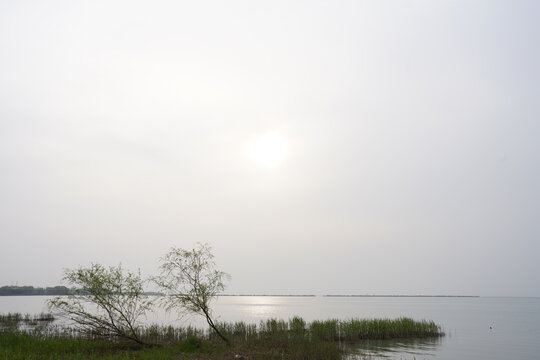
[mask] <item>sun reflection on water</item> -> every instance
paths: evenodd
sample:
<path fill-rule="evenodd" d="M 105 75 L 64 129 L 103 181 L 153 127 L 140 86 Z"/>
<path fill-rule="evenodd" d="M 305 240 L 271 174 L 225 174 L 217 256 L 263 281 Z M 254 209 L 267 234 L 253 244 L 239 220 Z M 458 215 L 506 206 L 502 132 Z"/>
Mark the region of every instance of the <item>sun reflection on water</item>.
<path fill-rule="evenodd" d="M 258 320 L 270 318 L 275 316 L 275 314 L 279 312 L 278 308 L 283 306 L 282 301 L 276 297 L 265 296 L 263 297 L 247 297 L 242 299 L 242 305 L 245 309 L 246 313 L 248 313 L 250 317 Z"/>

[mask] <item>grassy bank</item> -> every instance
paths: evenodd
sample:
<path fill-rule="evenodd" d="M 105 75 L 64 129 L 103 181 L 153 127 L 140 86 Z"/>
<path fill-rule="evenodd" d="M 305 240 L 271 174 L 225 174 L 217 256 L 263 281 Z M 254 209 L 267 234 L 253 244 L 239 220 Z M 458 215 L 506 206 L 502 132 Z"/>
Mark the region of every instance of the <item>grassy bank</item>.
<path fill-rule="evenodd" d="M 0 359 L 159 359 L 330 359 L 340 359 L 344 354 L 344 344 L 358 342 L 367 339 L 411 338 L 438 336 L 443 335 L 439 326 L 431 322 L 402 318 L 394 320 L 381 319 L 363 320 L 359 319 L 315 321 L 309 323 L 297 316 L 289 320 L 268 319 L 257 324 L 248 324 L 243 322 L 229 323 L 219 323 L 218 327 L 231 341 L 234 346 L 228 347 L 212 332 L 190 327 L 178 327 L 153 325 L 138 329 L 144 341 L 160 345 L 149 347 L 115 340 L 84 338 L 73 329 L 51 323 L 51 317 L 45 314 L 35 317 L 10 314 L 0 316 Z"/>
<path fill-rule="evenodd" d="M 0 332 L 0 360 L 47 360 L 68 359 L 72 360 L 93 359 L 123 360 L 130 359 L 166 360 L 179 359 L 272 359 L 279 360 L 284 358 L 289 359 L 340 359 L 342 352 L 338 344 L 334 343 L 292 340 L 286 344 L 269 341 L 258 343 L 238 343 L 231 347 L 228 347 L 222 343 L 207 339 L 188 338 L 178 342 L 161 346 L 145 347 L 122 342 L 103 340 L 70 339 L 37 337 L 31 334 L 16 332 Z"/>

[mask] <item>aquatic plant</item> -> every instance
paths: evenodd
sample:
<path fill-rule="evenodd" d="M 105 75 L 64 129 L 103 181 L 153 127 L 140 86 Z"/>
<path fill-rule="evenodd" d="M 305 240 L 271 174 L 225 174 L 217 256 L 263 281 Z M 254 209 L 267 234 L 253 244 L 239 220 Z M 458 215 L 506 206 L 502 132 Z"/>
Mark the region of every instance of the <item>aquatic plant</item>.
<path fill-rule="evenodd" d="M 105 341 L 94 333 L 80 333 L 77 329 L 65 325 L 47 322 L 48 326 L 29 326 L 0 330 L 0 346 L 7 359 L 24 359 L 35 358 L 34 354 L 39 354 L 39 359 L 158 359 L 193 358 L 220 359 L 246 355 L 249 359 L 341 359 L 347 352 L 347 344 L 369 339 L 437 337 L 443 335 L 440 327 L 431 321 L 417 321 L 408 318 L 390 319 L 354 319 L 346 320 L 330 319 L 322 321 L 317 320 L 309 323 L 300 317 L 294 317 L 288 320 L 269 319 L 253 324 L 242 322 L 226 322 L 216 323 L 220 331 L 231 340 L 233 347 L 225 346 L 220 338 L 213 329 L 209 328 L 205 330 L 189 326 L 185 327 L 164 326 L 157 324 L 137 328 L 137 337 L 144 342 L 162 344 L 157 348 L 144 348 L 118 338 Z M 35 316 L 16 314 L 0 315 L 0 323 L 29 323 L 36 318 L 49 319 L 49 315 L 43 314 Z"/>

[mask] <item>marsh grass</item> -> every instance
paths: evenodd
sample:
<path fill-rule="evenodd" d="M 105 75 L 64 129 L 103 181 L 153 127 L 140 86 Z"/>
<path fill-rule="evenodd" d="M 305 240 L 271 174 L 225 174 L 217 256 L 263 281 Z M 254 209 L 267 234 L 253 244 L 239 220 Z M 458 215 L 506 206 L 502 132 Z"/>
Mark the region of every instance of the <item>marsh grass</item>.
<path fill-rule="evenodd" d="M 5 314 L 0 314 L 0 324 L 9 323 L 28 323 L 47 322 L 51 322 L 55 320 L 54 316 L 49 313 L 42 313 L 34 315 L 27 314 L 13 313 L 9 313 Z"/>
<path fill-rule="evenodd" d="M 246 342 L 235 344 L 231 347 L 226 345 L 220 340 L 212 340 L 190 337 L 176 343 L 158 347 L 147 347 L 123 341 L 52 338 L 40 336 L 34 333 L 14 332 L 0 332 L 0 360 L 30 360 L 34 359 L 47 360 L 69 359 L 74 360 L 85 359 L 89 360 L 98 359 L 121 360 L 134 359 L 170 360 L 175 359 L 203 359 L 210 360 L 225 359 L 280 360 L 284 358 L 295 360 L 305 359 L 322 360 L 340 359 L 342 351 L 337 344 L 324 342 L 297 341 L 293 340 L 277 347 L 274 342 L 266 341 L 256 343 Z"/>
<path fill-rule="evenodd" d="M 54 316 L 49 313 L 42 313 L 35 315 L 15 313 L 9 313 L 7 314 L 0 314 L 0 331 L 31 330 L 44 329 L 55 320 Z"/>
<path fill-rule="evenodd" d="M 310 335 L 316 338 L 327 341 L 346 341 L 351 342 L 370 339 L 378 339 L 411 338 L 436 337 L 444 335 L 440 327 L 433 322 L 424 320 L 418 321 L 408 318 L 400 318 L 396 319 L 353 319 L 344 321 L 335 319 L 323 321 L 315 321 L 310 324 Z"/>
<path fill-rule="evenodd" d="M 444 335 L 440 326 L 431 321 L 416 321 L 409 318 L 387 319 L 356 319 L 344 320 L 332 319 L 307 323 L 301 317 L 295 317 L 287 321 L 275 319 L 270 319 L 260 322 L 258 326 L 241 322 L 231 323 L 219 323 L 218 325 L 223 332 L 234 340 L 251 340 L 272 339 L 278 341 L 299 338 L 336 342 L 344 341 L 349 342 L 372 339 L 416 338 L 429 337 L 436 337 Z"/>
<path fill-rule="evenodd" d="M 173 359 L 173 349 L 168 347 L 152 348 L 146 348 L 126 342 L 116 342 L 105 340 L 98 340 L 55 338 L 49 338 L 34 332 L 30 333 L 17 331 L 13 332 L 0 331 L 0 359 L 4 360 L 52 360 L 67 359 L 71 360 L 104 359 L 117 360 L 126 359 Z"/>
<path fill-rule="evenodd" d="M 140 338 L 149 343 L 157 343 L 161 346 L 150 348 L 115 339 L 105 339 L 82 333 L 75 328 L 53 323 L 53 318 L 47 314 L 41 314 L 33 317 L 19 314 L 0 315 L 0 359 L 176 359 L 180 358 L 193 359 L 235 359 L 239 358 L 252 359 L 341 359 L 346 353 L 345 344 L 371 339 L 418 338 L 443 336 L 441 327 L 430 321 L 417 321 L 407 318 L 391 319 L 362 319 L 314 321 L 310 323 L 299 317 L 294 317 L 288 320 L 268 319 L 255 324 L 250 324 L 243 322 L 222 322 L 215 325 L 232 341 L 233 347 L 226 347 L 212 329 L 203 330 L 198 328 L 154 325 L 137 328 Z"/>

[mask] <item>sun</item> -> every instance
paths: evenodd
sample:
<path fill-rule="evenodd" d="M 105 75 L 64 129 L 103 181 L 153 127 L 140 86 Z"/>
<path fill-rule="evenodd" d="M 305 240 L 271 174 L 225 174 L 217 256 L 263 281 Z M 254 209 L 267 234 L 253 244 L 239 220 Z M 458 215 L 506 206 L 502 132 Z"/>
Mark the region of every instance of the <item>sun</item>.
<path fill-rule="evenodd" d="M 249 145 L 248 152 L 251 158 L 264 167 L 276 167 L 281 164 L 286 154 L 286 146 L 283 137 L 274 132 L 269 132 L 255 138 Z"/>

